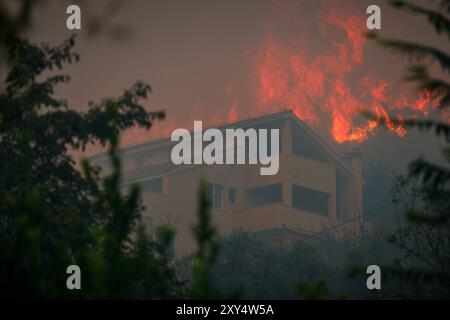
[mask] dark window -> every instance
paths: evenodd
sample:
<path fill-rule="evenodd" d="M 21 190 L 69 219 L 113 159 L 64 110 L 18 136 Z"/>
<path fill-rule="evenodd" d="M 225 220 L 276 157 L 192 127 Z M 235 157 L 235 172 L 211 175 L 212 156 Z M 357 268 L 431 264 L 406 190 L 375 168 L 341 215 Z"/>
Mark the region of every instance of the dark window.
<path fill-rule="evenodd" d="M 146 154 L 140 154 L 142 155 L 138 155 L 135 159 L 135 164 L 136 168 L 142 167 L 146 166 L 150 164 L 150 155 Z"/>
<path fill-rule="evenodd" d="M 292 189 L 292 203 L 295 208 L 327 216 L 328 215 L 330 194 L 323 192 L 299 186 L 293 184 Z"/>
<path fill-rule="evenodd" d="M 247 194 L 251 205 L 254 206 L 258 206 L 273 203 L 282 203 L 282 184 L 282 183 L 265 186 L 247 190 Z"/>
<path fill-rule="evenodd" d="M 208 186 L 208 194 L 211 207 L 219 209 L 222 208 L 222 202 L 223 186 L 215 184 L 209 183 Z"/>
<path fill-rule="evenodd" d="M 158 193 L 162 193 L 162 178 L 155 178 L 157 179 L 153 179 L 142 182 L 140 184 L 143 191 L 146 191 Z"/>
<path fill-rule="evenodd" d="M 136 167 L 140 167 L 144 166 L 145 160 L 143 156 L 140 156 L 136 158 Z"/>
<path fill-rule="evenodd" d="M 307 139 L 306 137 L 296 130 L 294 128 L 292 131 L 292 153 L 299 156 L 306 158 L 323 162 L 329 162 L 327 158 L 321 150 Z"/>
<path fill-rule="evenodd" d="M 237 192 L 236 188 L 229 188 L 228 195 L 229 202 L 233 204 L 236 204 L 236 200 Z"/>

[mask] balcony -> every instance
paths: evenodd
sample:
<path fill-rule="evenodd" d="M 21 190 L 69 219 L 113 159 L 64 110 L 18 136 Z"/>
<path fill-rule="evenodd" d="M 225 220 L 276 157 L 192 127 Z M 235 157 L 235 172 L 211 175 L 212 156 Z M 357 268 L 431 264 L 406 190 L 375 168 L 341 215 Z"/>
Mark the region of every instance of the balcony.
<path fill-rule="evenodd" d="M 287 228 L 307 234 L 318 232 L 328 227 L 336 222 L 324 216 L 297 209 L 290 206 L 279 203 L 274 203 L 252 208 L 238 210 L 230 212 L 229 227 L 231 230 L 242 229 L 252 231 L 260 231 L 273 228 L 278 228 L 284 226 Z"/>

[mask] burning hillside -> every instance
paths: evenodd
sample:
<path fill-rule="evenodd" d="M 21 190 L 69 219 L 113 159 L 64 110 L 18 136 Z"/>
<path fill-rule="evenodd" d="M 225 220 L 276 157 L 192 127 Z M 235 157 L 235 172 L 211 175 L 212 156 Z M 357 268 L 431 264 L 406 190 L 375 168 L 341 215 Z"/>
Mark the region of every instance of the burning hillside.
<path fill-rule="evenodd" d="M 325 6 L 326 12 L 316 19 L 322 27 L 323 40 L 329 42 L 329 52 L 321 54 L 311 50 L 307 39 L 300 37 L 287 43 L 276 39 L 274 35 L 268 35 L 263 45 L 258 52 L 256 70 L 258 81 L 257 99 L 259 112 L 275 111 L 288 105 L 300 119 L 314 126 L 325 126 L 337 143 L 350 142 L 361 142 L 367 139 L 369 135 L 373 134 L 378 125 L 376 121 L 362 119 L 361 111 L 365 110 L 385 119 L 388 129 L 401 137 L 407 133 L 402 126 L 393 124 L 388 116 L 393 115 L 399 118 L 403 116 L 428 116 L 436 104 L 429 92 L 419 92 L 416 99 L 409 99 L 404 95 L 395 94 L 390 80 L 378 78 L 371 74 L 366 74 L 361 77 L 359 83 L 350 85 L 349 78 L 355 73 L 360 73 L 360 68 L 364 61 L 364 50 L 367 40 L 364 34 L 367 30 L 365 24 L 366 16 L 353 14 L 348 11 L 340 11 L 337 6 Z"/>

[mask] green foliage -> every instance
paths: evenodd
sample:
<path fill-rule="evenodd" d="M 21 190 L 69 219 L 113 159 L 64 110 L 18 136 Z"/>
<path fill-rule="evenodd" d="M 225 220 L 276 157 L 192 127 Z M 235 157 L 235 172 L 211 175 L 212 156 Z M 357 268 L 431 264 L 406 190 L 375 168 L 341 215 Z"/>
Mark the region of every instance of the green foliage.
<path fill-rule="evenodd" d="M 177 280 L 173 263 L 167 254 L 174 236 L 174 231 L 166 227 L 159 228 L 150 236 L 139 221 L 142 210 L 139 187 L 133 184 L 125 195 L 121 185 L 121 166 L 117 155 L 118 133 L 134 125 L 150 128 L 152 121 L 164 117 L 162 112 L 147 113 L 140 103 L 140 99 L 146 98 L 151 87 L 139 82 L 117 99 L 107 99 L 97 104 L 91 103 L 89 110 L 83 113 L 70 110 L 65 101 L 53 98 L 54 85 L 70 80 L 65 75 L 47 75 L 51 69 L 62 69 L 64 64 L 79 60 L 72 50 L 75 41 L 71 38 L 58 47 L 50 47 L 44 44 L 37 46 L 25 40 L 11 39 L 8 43 L 8 51 L 11 63 L 4 90 L 0 95 L 0 216 L 0 296 L 23 298 L 144 298 L 163 299 L 183 296 L 183 284 Z M 69 153 L 70 149 L 82 149 L 91 142 L 110 146 L 109 152 L 113 171 L 99 183 L 98 169 L 91 167 L 87 161 L 83 162 L 84 177 L 75 167 L 75 163 Z M 79 265 L 82 271 L 82 290 L 69 291 L 66 287 L 66 268 L 73 263 Z"/>
<path fill-rule="evenodd" d="M 408 289 L 408 293 L 403 293 L 402 296 L 410 296 L 424 298 L 441 298 L 450 296 L 450 276 L 448 272 L 450 265 L 450 223 L 449 218 L 450 204 L 448 191 L 439 190 L 434 183 L 400 176 L 393 190 L 393 198 L 398 210 L 405 212 L 406 222 L 402 227 L 390 236 L 388 240 L 399 247 L 403 254 L 394 264 L 385 268 L 385 278 L 394 282 L 399 282 Z"/>
<path fill-rule="evenodd" d="M 345 297 L 352 298 L 372 298 L 381 296 L 376 293 L 368 291 L 365 285 L 365 279 L 347 279 L 346 274 L 347 264 L 359 264 L 368 265 L 378 261 L 387 263 L 392 261 L 397 253 L 394 247 L 387 245 L 384 233 L 363 232 L 357 242 L 351 234 L 344 233 L 339 240 L 333 236 L 325 234 L 312 238 L 300 238 L 287 245 L 265 240 L 254 233 L 243 231 L 235 231 L 220 238 L 221 248 L 217 261 L 212 270 L 212 276 L 215 287 L 220 289 L 225 295 L 230 296 L 237 295 L 244 299 L 313 299 L 308 292 L 299 290 L 309 283 L 312 289 L 321 281 L 325 282 L 329 295 L 316 295 L 315 298 L 336 299 Z M 383 293 L 389 298 L 389 292 L 383 289 Z M 190 267 L 185 265 L 185 269 Z"/>
<path fill-rule="evenodd" d="M 22 195 L 20 199 L 16 198 L 9 192 L 3 193 L 5 206 L 1 212 L 2 232 L 0 236 L 0 245 L 2 252 L 0 259 L 0 271 L 1 295 L 11 297 L 23 297 L 30 298 L 42 295 L 51 296 L 57 294 L 60 288 L 57 283 L 65 284 L 64 273 L 57 270 L 59 266 L 70 264 L 70 255 L 62 240 L 49 237 L 45 231 L 49 228 L 49 221 L 47 217 L 47 205 L 43 200 L 38 188 L 31 184 L 31 149 L 29 145 L 29 135 L 23 134 L 18 136 L 18 142 L 23 152 L 17 162 L 17 169 L 24 171 L 24 179 L 20 185 Z M 47 264 L 51 258 L 52 264 Z"/>
<path fill-rule="evenodd" d="M 7 190 L 14 196 L 20 198 L 23 194 L 19 184 L 24 180 L 24 171 L 16 167 L 16 159 L 20 158 L 22 152 L 17 139 L 24 133 L 28 133 L 30 138 L 31 184 L 37 187 L 42 197 L 47 203 L 52 214 L 49 231 L 59 238 L 71 237 L 73 223 L 69 223 L 73 216 L 81 215 L 90 222 L 95 222 L 98 218 L 93 211 L 89 199 L 92 194 L 88 183 L 75 168 L 75 162 L 69 154 L 68 150 L 83 148 L 88 144 L 97 142 L 105 146 L 111 130 L 115 132 L 137 125 L 149 128 L 153 118 L 161 117 L 160 113 L 147 113 L 139 103 L 139 99 L 145 98 L 151 89 L 143 83 L 137 83 L 117 99 L 109 99 L 97 104 L 93 103 L 85 114 L 68 109 L 66 101 L 55 99 L 53 95 L 55 85 L 70 80 L 65 75 L 50 75 L 44 78 L 44 71 L 54 68 L 60 69 L 64 63 L 69 63 L 79 58 L 72 50 L 73 39 L 68 40 L 58 47 L 52 49 L 46 45 L 34 46 L 27 41 L 17 40 L 10 43 L 9 52 L 12 64 L 5 85 L 5 90 L 0 95 L 0 156 L 2 160 L 0 167 L 2 178 L 0 182 L 0 192 Z M 4 211 L 3 195 L 0 199 L 0 211 Z"/>
<path fill-rule="evenodd" d="M 450 40 L 450 21 L 446 15 L 431 9 L 426 8 L 422 6 L 416 5 L 408 1 L 402 0 L 391 0 L 390 2 L 395 8 L 407 10 L 415 14 L 421 15 L 426 17 L 430 24 L 434 27 L 435 30 L 438 34 L 445 33 Z M 441 10 L 445 13 L 449 13 L 450 4 L 448 0 L 441 0 L 440 3 Z"/>
<path fill-rule="evenodd" d="M 325 281 L 321 280 L 320 280 L 315 283 L 309 284 L 311 283 L 301 282 L 299 283 L 297 288 L 299 296 L 303 298 L 304 299 L 310 300 L 314 300 L 321 299 L 319 300 L 328 299 L 332 299 L 333 297 L 326 285 Z"/>
<path fill-rule="evenodd" d="M 126 196 L 122 195 L 121 184 L 121 165 L 116 153 L 117 139 L 112 132 L 111 137 L 111 145 L 109 153 L 113 169 L 112 174 L 103 179 L 101 187 L 98 187 L 97 180 L 93 179 L 92 169 L 86 160 L 83 164 L 84 172 L 90 184 L 94 190 L 93 204 L 103 218 L 95 232 L 95 241 L 91 250 L 85 250 L 80 258 L 80 265 L 86 274 L 87 282 L 85 288 L 82 293 L 87 292 L 87 298 L 152 298 L 163 299 L 179 297 L 181 285 L 176 278 L 174 270 L 167 255 L 167 251 L 174 237 L 174 231 L 167 227 L 157 228 L 155 241 L 150 239 L 139 219 L 142 208 L 140 204 L 140 189 L 138 185 L 132 185 L 128 191 Z"/>
<path fill-rule="evenodd" d="M 190 292 L 190 298 L 195 299 L 215 299 L 222 298 L 221 294 L 213 285 L 211 277 L 212 268 L 217 259 L 219 250 L 219 243 L 217 237 L 216 231 L 212 224 L 211 217 L 207 183 L 206 181 L 201 180 L 199 190 L 197 223 L 193 228 L 193 234 L 198 246 L 196 251 L 192 257 L 192 286 Z"/>
<path fill-rule="evenodd" d="M 403 119 L 396 119 L 393 123 L 402 125 L 408 128 L 417 128 L 421 130 L 433 130 L 437 136 L 444 137 L 446 144 L 442 150 L 447 165 L 439 165 L 431 163 L 423 158 L 418 159 L 410 163 L 408 177 L 399 177 L 393 192 L 393 198 L 398 210 L 405 212 L 405 225 L 389 237 L 389 241 L 397 245 L 401 250 L 403 254 L 394 265 L 388 265 L 383 268 L 384 278 L 393 281 L 399 287 L 405 287 L 401 296 L 429 298 L 437 298 L 450 297 L 450 277 L 448 271 L 450 267 L 450 186 L 450 126 L 447 122 L 439 120 Z M 416 83 L 420 90 L 429 90 L 433 99 L 438 102 L 439 109 L 444 113 L 450 105 L 450 83 L 447 78 L 442 79 L 431 76 L 429 70 L 430 64 L 434 62 L 439 66 L 444 74 L 448 76 L 450 72 L 450 57 L 448 53 L 432 46 L 397 40 L 384 39 L 371 32 L 368 36 L 384 47 L 398 52 L 411 58 L 415 63 L 409 67 L 409 72 L 406 80 Z M 450 40 L 450 1 L 444 0 L 440 1 L 440 12 L 404 1 L 390 1 L 396 8 L 409 11 L 420 16 L 426 17 L 437 33 L 444 35 Z M 379 122 L 385 125 L 385 120 L 380 118 Z M 422 63 L 426 61 L 428 65 Z"/>

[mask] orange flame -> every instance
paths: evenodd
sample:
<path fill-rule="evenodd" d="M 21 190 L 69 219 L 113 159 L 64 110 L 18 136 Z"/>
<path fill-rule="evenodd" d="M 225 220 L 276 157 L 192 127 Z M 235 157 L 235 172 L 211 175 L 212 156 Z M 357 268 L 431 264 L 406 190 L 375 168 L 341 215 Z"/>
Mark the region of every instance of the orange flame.
<path fill-rule="evenodd" d="M 365 110 L 384 120 L 387 129 L 401 137 L 407 134 L 400 121 L 394 123 L 388 116 L 392 111 L 406 109 L 412 113 L 427 116 L 436 103 L 432 103 L 430 92 L 421 93 L 416 101 L 411 102 L 403 96 L 395 99 L 390 96 L 391 82 L 368 75 L 364 76 L 360 82 L 358 91 L 350 89 L 349 79 L 362 63 L 365 43 L 365 16 L 340 11 L 335 6 L 328 6 L 326 14 L 320 17 L 326 37 L 331 32 L 341 31 L 346 36 L 339 40 L 334 39 L 331 43 L 332 52 L 321 56 L 315 56 L 307 50 L 308 44 L 298 38 L 295 43 L 284 44 L 276 40 L 271 33 L 258 53 L 255 70 L 259 85 L 257 92 L 258 111 L 272 112 L 289 107 L 302 120 L 313 125 L 323 124 L 330 129 L 330 133 L 336 142 L 362 142 L 373 134 L 379 123 L 373 120 L 366 120 L 361 124 L 361 110 Z"/>
<path fill-rule="evenodd" d="M 401 137 L 407 135 L 401 121 L 395 123 L 388 115 L 395 115 L 397 119 L 401 120 L 407 117 L 428 116 L 436 109 L 437 103 L 430 92 L 420 92 L 415 100 L 403 95 L 394 95 L 392 82 L 369 74 L 360 75 L 364 61 L 364 51 L 367 40 L 364 35 L 366 31 L 366 16 L 360 12 L 356 15 L 349 10 L 340 9 L 342 2 L 337 7 L 327 2 L 324 13 L 315 18 L 324 40 L 330 43 L 328 51 L 318 54 L 305 34 L 292 41 L 278 39 L 273 31 L 268 33 L 261 47 L 256 50 L 252 61 L 257 84 L 255 108 L 251 111 L 239 109 L 241 105 L 231 84 L 225 86 L 229 106 L 223 114 L 211 113 L 208 107 L 196 102 L 190 114 L 174 122 L 172 118 L 154 126 L 149 134 L 142 130 L 131 130 L 127 141 L 138 143 L 144 138 L 157 138 L 170 136 L 171 131 L 177 127 L 188 127 L 202 115 L 206 126 L 222 124 L 225 119 L 229 122 L 235 122 L 242 116 L 266 114 L 290 108 L 297 117 L 313 126 L 321 126 L 328 129 L 331 136 L 337 143 L 354 142 L 361 143 L 374 134 L 378 126 L 378 122 L 361 116 L 361 111 L 365 110 L 384 120 L 387 128 L 393 133 Z M 276 0 L 275 8 L 282 17 L 283 27 L 298 27 L 301 22 L 293 12 L 302 4 L 292 1 Z M 450 112 L 442 114 L 442 118 L 450 122 Z"/>

